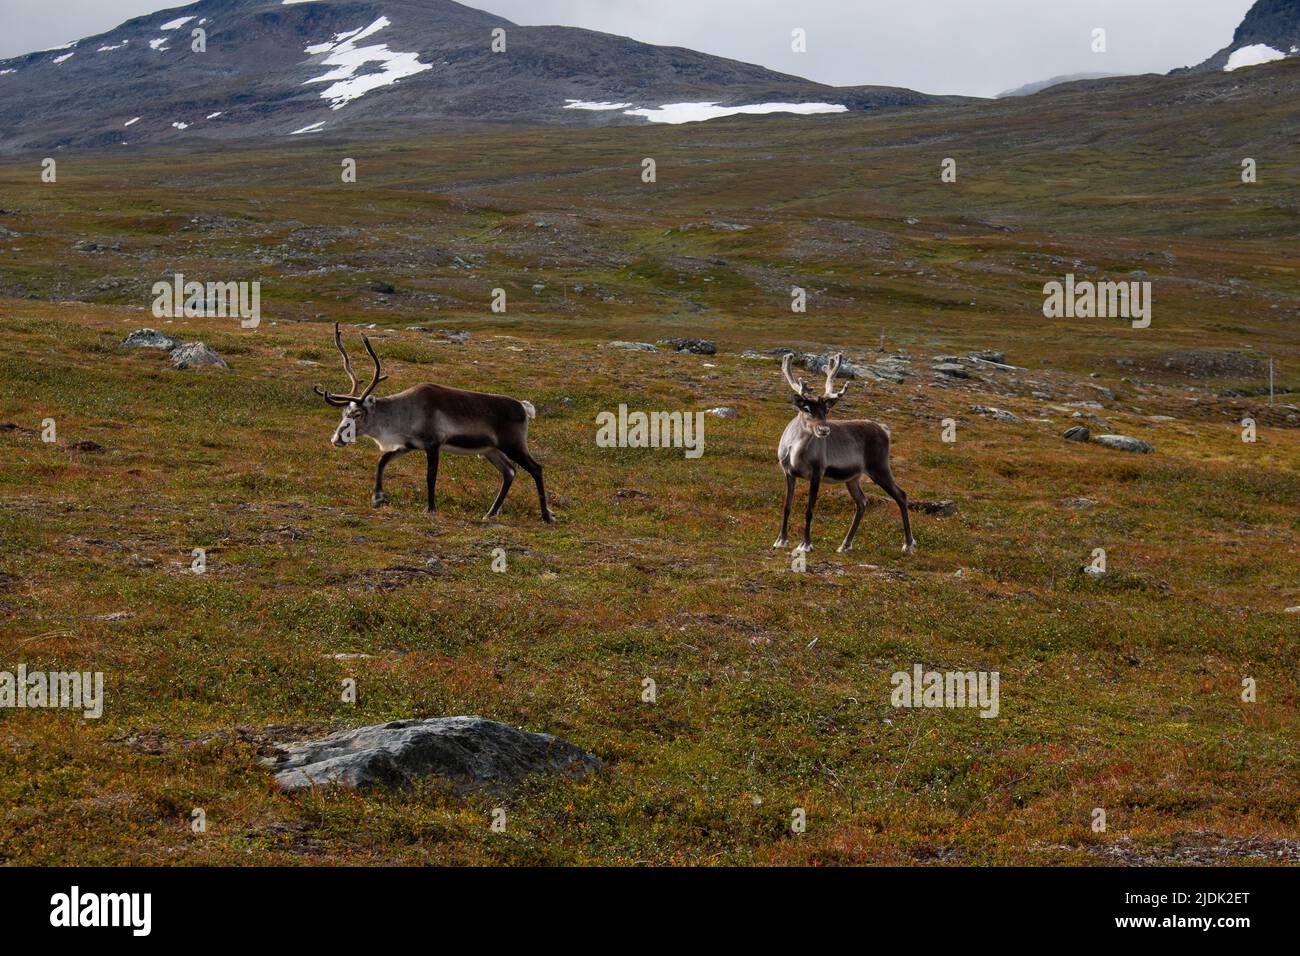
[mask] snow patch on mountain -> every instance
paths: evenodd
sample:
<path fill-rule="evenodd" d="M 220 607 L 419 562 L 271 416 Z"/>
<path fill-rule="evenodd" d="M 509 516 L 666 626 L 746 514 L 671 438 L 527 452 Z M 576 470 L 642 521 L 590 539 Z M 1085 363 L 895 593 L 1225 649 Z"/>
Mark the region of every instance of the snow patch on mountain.
<path fill-rule="evenodd" d="M 115 45 L 105 45 L 100 47 L 96 52 L 108 52 L 123 48 L 129 44 L 129 40 L 124 40 L 120 43 Z"/>
<path fill-rule="evenodd" d="M 629 103 L 621 103 L 590 101 L 584 101 L 572 99 L 567 99 L 564 109 L 576 109 L 598 111 L 626 110 L 634 104 Z"/>
<path fill-rule="evenodd" d="M 735 106 L 721 106 L 711 102 L 686 102 L 661 105 L 656 108 L 645 108 L 625 110 L 625 115 L 642 117 L 653 123 L 678 124 L 703 121 L 733 115 L 755 115 L 775 113 L 792 113 L 805 115 L 847 112 L 848 108 L 843 105 L 820 102 L 808 103 L 782 103 L 778 102 Z"/>
<path fill-rule="evenodd" d="M 56 64 L 61 64 L 75 55 L 75 51 L 73 51 L 58 57 L 53 58 L 52 62 Z"/>
<path fill-rule="evenodd" d="M 289 135 L 297 135 L 321 131 L 325 121 L 320 121 L 291 132 Z"/>
<path fill-rule="evenodd" d="M 1240 68 L 1259 65 L 1285 58 L 1287 54 L 1261 43 L 1239 48 L 1231 54 L 1224 69 L 1225 72 L 1230 72 Z"/>
<path fill-rule="evenodd" d="M 432 65 L 421 63 L 416 53 L 405 53 L 389 50 L 386 44 L 357 47 L 357 42 L 365 39 L 391 25 L 387 17 L 381 16 L 368 26 L 338 34 L 331 41 L 306 47 L 304 52 L 314 56 L 325 54 L 320 64 L 336 68 L 320 76 L 307 80 L 304 84 L 327 82 L 332 84 L 320 94 L 322 99 L 330 100 L 332 110 L 337 110 L 375 89 L 394 84 L 400 79 L 432 69 Z M 358 74 L 362 67 L 377 62 L 380 68 Z"/>
<path fill-rule="evenodd" d="M 177 29 L 195 18 L 192 16 L 187 16 L 172 20 L 167 23 L 162 24 L 158 29 L 166 31 Z"/>

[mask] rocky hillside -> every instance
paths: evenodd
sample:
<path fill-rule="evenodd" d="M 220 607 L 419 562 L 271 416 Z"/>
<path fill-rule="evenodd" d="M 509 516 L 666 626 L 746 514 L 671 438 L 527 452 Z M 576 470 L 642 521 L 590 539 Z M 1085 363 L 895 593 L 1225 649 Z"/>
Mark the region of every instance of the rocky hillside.
<path fill-rule="evenodd" d="M 1200 64 L 1189 69 L 1193 71 L 1224 70 L 1232 71 L 1300 54 L 1300 0 L 1257 0 L 1235 32 L 1231 43 Z"/>
<path fill-rule="evenodd" d="M 59 48 L 0 61 L 0 141 L 7 150 L 302 136 L 367 126 L 434 122 L 490 121 L 536 125 L 603 125 L 690 121 L 735 113 L 797 112 L 832 113 L 931 103 L 941 99 L 906 90 L 880 87 L 834 88 L 748 64 L 678 48 L 653 46 L 622 37 L 568 27 L 528 27 L 446 0 L 202 0 L 193 4 L 133 19 L 106 33 Z M 196 49 L 195 31 L 202 31 L 203 50 Z"/>

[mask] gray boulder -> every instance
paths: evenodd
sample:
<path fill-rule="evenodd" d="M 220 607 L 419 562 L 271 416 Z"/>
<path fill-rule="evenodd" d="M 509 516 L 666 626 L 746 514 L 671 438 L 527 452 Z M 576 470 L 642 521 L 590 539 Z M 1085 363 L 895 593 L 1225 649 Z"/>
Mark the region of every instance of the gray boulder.
<path fill-rule="evenodd" d="M 736 409 L 732 407 L 721 406 L 706 410 L 706 414 L 711 414 L 724 419 L 733 419 L 737 417 L 737 413 Z"/>
<path fill-rule="evenodd" d="M 525 731 L 476 716 L 457 716 L 419 720 L 402 720 L 345 730 L 317 740 L 281 744 L 277 757 L 262 760 L 263 765 L 275 768 L 276 786 L 290 792 L 316 787 L 341 786 L 362 790 L 378 787 L 408 787 L 423 777 L 440 777 L 460 791 L 476 790 L 509 791 L 535 773 L 553 773 L 575 779 L 601 767 L 598 758 L 574 745 L 551 735 Z"/>
<path fill-rule="evenodd" d="M 834 354 L 820 355 L 810 353 L 802 355 L 801 360 L 805 369 L 812 373 L 824 376 L 830 365 Z M 836 374 L 837 378 L 853 379 L 862 377 L 864 371 L 853 363 L 842 357 L 840 366 Z M 797 352 L 795 358 L 800 358 Z"/>
<path fill-rule="evenodd" d="M 170 358 L 175 368 L 180 369 L 200 368 L 204 367 L 229 368 L 227 362 L 215 351 L 202 342 L 187 342 L 173 349 L 170 353 Z"/>
<path fill-rule="evenodd" d="M 657 340 L 657 344 L 670 346 L 681 352 L 703 355 L 714 355 L 717 351 L 716 345 L 712 342 L 700 339 L 682 338 L 665 338 Z"/>
<path fill-rule="evenodd" d="M 1084 413 L 1076 411 L 1072 413 L 1071 418 L 1078 419 L 1082 419 L 1090 422 L 1103 428 L 1110 428 L 1111 426 L 1107 420 L 1093 414 Z"/>
<path fill-rule="evenodd" d="M 1132 453 L 1149 454 L 1154 450 L 1151 445 L 1141 440 L 1127 436 L 1117 435 L 1101 435 L 1093 439 L 1094 443 L 1113 449 Z"/>
<path fill-rule="evenodd" d="M 607 347 L 616 349 L 647 352 L 658 352 L 657 346 L 649 343 L 629 341 L 612 341 L 608 343 Z"/>
<path fill-rule="evenodd" d="M 932 371 L 954 378 L 965 379 L 970 378 L 970 372 L 965 367 L 954 362 L 940 362 L 932 366 Z"/>
<path fill-rule="evenodd" d="M 1069 441 L 1083 442 L 1085 443 L 1090 440 L 1090 432 L 1088 428 L 1080 425 L 1071 427 L 1063 433 L 1062 437 Z"/>
<path fill-rule="evenodd" d="M 122 344 L 127 347 L 137 347 L 161 349 L 172 351 L 180 345 L 180 341 L 162 332 L 149 328 L 141 328 L 132 332 L 123 340 Z"/>
<path fill-rule="evenodd" d="M 972 406 L 972 411 L 983 416 L 991 418 L 997 421 L 1009 424 L 1024 424 L 1024 420 L 1015 414 L 994 407 L 978 406 Z"/>
<path fill-rule="evenodd" d="M 867 378 L 873 377 L 878 380 L 886 381 L 897 384 L 903 384 L 905 374 L 900 368 L 877 364 L 863 367 L 860 371 L 864 372 Z"/>
<path fill-rule="evenodd" d="M 1061 506 L 1068 509 L 1075 510 L 1087 510 L 1097 506 L 1097 501 L 1086 497 L 1076 497 L 1062 501 Z"/>

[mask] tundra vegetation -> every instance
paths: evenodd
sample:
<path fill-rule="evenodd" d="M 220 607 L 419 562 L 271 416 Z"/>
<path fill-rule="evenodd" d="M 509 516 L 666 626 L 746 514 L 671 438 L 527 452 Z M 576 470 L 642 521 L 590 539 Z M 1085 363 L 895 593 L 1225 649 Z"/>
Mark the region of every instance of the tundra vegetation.
<path fill-rule="evenodd" d="M 1203 98 L 1191 78 L 1162 81 L 1160 107 L 1137 81 L 977 106 L 637 129 L 456 131 L 399 141 L 309 142 L 212 152 L 60 154 L 57 184 L 41 184 L 35 159 L 0 165 L 0 300 L 6 360 L 0 382 L 0 670 L 104 671 L 103 717 L 48 710 L 0 711 L 0 861 L 13 864 L 422 863 L 606 864 L 1296 862 L 1300 857 L 1297 637 L 1300 427 L 1293 392 L 1261 398 L 1272 356 L 1278 389 L 1300 386 L 1299 168 L 1292 97 Z M 426 381 L 517 396 L 537 406 L 528 439 L 545 471 L 558 524 L 546 528 L 520 488 L 491 523 L 480 519 L 499 477 L 480 462 L 445 461 L 436 515 L 426 514 L 420 455 L 388 468 L 386 509 L 370 509 L 373 449 L 328 447 L 337 416 L 311 390 L 337 375 L 331 324 L 364 325 L 384 363 L 383 395 Z M 405 792 L 280 794 L 258 761 L 274 744 L 384 720 L 471 713 L 563 737 L 599 756 L 603 769 L 580 781 L 539 780 L 508 797 L 457 794 L 432 783 Z M 772 548 L 784 490 L 774 446 L 791 414 L 776 347 L 869 365 L 833 413 L 890 425 L 894 473 L 914 504 L 951 499 L 955 515 L 910 514 L 919 552 L 900 554 L 898 510 L 873 493 L 851 554 L 833 552 L 854 508 L 841 485 L 823 488 L 805 572 Z M 709 417 L 706 452 L 597 446 L 596 416 L 623 403 L 633 410 L 735 408 L 735 418 Z M 199 281 L 261 281 L 261 323 L 149 315 L 151 284 L 176 272 Z M 1152 322 L 1044 318 L 1042 287 L 1065 278 L 1152 282 Z M 1000 712 L 892 707 L 891 673 L 998 672 Z M 143 325 L 214 347 L 230 368 L 176 369 L 159 350 L 121 344 Z M 1147 440 L 1156 451 L 1142 456 L 1060 437 L 1073 424 Z M 604 344 L 688 336 L 715 341 L 717 355 L 608 349 Z M 340 158 L 357 158 L 357 183 L 339 182 Z M 1259 182 L 1239 181 L 1243 156 L 1259 160 Z M 940 182 L 941 160 L 957 155 L 958 181 Z M 793 286 L 808 289 L 807 313 L 790 312 Z M 657 183 L 641 182 L 641 158 L 657 158 Z M 998 366 L 965 358 L 988 348 L 1005 354 Z M 493 288 L 506 290 L 506 312 L 489 310 Z M 1083 573 L 1102 548 L 1106 572 Z"/>

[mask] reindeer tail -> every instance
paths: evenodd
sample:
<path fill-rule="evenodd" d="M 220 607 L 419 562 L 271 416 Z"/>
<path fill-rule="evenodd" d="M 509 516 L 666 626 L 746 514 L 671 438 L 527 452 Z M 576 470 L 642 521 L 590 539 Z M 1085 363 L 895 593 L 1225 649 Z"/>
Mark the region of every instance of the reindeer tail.
<path fill-rule="evenodd" d="M 536 410 L 532 403 L 522 399 L 520 402 L 528 419 L 530 420 L 536 418 Z"/>

